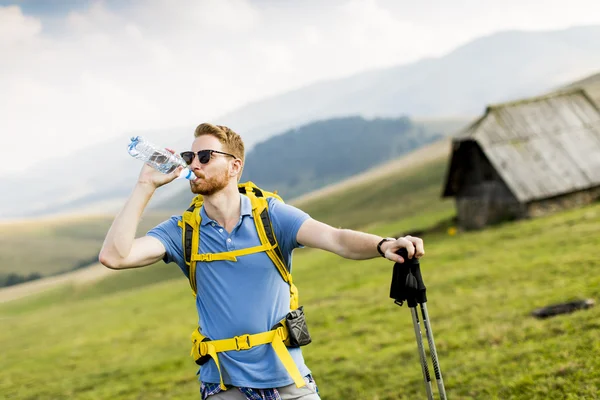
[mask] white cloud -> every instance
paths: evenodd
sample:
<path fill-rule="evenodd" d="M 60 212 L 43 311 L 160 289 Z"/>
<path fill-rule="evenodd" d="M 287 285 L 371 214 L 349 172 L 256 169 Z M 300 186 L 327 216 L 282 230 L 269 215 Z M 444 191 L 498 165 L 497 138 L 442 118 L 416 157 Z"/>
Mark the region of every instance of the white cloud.
<path fill-rule="evenodd" d="M 16 6 L 9 6 L 7 7 L 1 8 L 2 12 L 0 12 L 0 44 L 4 49 L 9 48 L 13 48 L 26 43 L 37 35 L 38 35 L 41 30 L 41 23 L 36 19 L 23 15 L 20 8 Z"/>
<path fill-rule="evenodd" d="M 195 125 L 249 102 L 319 80 L 343 76 L 369 69 L 405 63 L 426 56 L 440 55 L 476 36 L 507 28 L 546 29 L 600 22 L 600 2 L 588 0 L 548 0 L 542 9 L 536 0 L 507 0 L 501 3 L 471 0 L 442 1 L 374 0 L 346 0 L 287 2 L 260 0 L 185 0 L 179 1 L 156 0 L 121 3 L 117 9 L 102 1 L 94 1 L 83 11 L 72 12 L 46 26 L 43 18 L 23 14 L 18 5 L 0 8 L 0 145 L 10 150 L 0 166 L 0 173 L 16 169 L 23 151 L 34 148 L 41 159 L 46 154 L 66 154 L 76 148 L 135 130 Z"/>

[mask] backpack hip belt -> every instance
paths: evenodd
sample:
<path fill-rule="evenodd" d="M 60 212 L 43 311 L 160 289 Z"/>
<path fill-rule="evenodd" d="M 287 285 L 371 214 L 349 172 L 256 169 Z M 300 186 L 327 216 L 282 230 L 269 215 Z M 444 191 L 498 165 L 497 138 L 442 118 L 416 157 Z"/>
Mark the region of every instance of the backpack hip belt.
<path fill-rule="evenodd" d="M 209 340 L 196 329 L 192 334 L 192 346 L 191 355 L 197 363 L 203 364 L 208 361 L 208 357 L 213 359 L 219 372 L 220 380 L 220 386 L 222 390 L 227 390 L 223 382 L 222 375 L 218 358 L 218 353 L 230 351 L 240 351 L 247 350 L 260 345 L 270 344 L 278 357 L 298 388 L 306 384 L 300 372 L 284 342 L 289 338 L 288 328 L 284 325 L 272 330 L 255 334 L 247 334 L 227 339 L 215 340 Z"/>

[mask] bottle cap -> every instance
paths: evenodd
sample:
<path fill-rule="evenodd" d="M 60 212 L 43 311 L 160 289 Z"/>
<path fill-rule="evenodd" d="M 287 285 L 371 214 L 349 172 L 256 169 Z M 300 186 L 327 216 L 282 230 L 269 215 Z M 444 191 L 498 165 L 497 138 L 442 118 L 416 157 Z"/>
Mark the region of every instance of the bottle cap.
<path fill-rule="evenodd" d="M 177 179 L 185 179 L 192 180 L 196 179 L 196 175 L 189 169 L 188 168 L 184 168 L 181 172 Z"/>

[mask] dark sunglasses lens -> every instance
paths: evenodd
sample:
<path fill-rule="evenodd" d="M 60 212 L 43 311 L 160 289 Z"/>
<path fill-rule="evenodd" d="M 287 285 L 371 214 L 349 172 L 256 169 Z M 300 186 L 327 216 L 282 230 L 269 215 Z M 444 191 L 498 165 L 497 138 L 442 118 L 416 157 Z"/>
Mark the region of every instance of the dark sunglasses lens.
<path fill-rule="evenodd" d="M 211 155 L 211 151 L 209 150 L 203 150 L 198 152 L 199 162 L 202 164 L 206 164 L 210 161 Z"/>
<path fill-rule="evenodd" d="M 194 153 L 190 151 L 186 152 L 184 152 L 180 153 L 181 156 L 186 163 L 186 164 L 190 165 L 192 162 L 194 158 Z"/>

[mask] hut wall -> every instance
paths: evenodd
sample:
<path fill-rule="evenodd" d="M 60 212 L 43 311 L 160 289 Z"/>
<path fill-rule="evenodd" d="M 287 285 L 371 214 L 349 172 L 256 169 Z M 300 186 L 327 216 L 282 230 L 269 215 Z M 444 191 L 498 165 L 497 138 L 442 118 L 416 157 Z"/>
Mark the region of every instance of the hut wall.
<path fill-rule="evenodd" d="M 518 202 L 510 192 L 504 183 L 500 181 L 487 181 L 471 187 L 471 195 L 460 195 L 456 196 L 456 202 L 458 225 L 464 229 L 480 229 L 488 225 L 504 221 L 517 219 L 526 216 L 526 206 Z"/>
<path fill-rule="evenodd" d="M 586 190 L 571 193 L 564 195 L 532 202 L 527 205 L 527 215 L 531 217 L 537 217 L 547 215 L 562 210 L 581 206 L 592 203 L 600 198 L 600 186 Z"/>
<path fill-rule="evenodd" d="M 455 197 L 456 202 L 458 225 L 464 229 L 480 229 L 489 224 L 523 217 L 526 213 L 526 208 L 513 195 L 477 144 L 473 142 L 468 148 L 462 148 L 462 159 L 464 163 L 461 169 L 460 188 Z"/>

